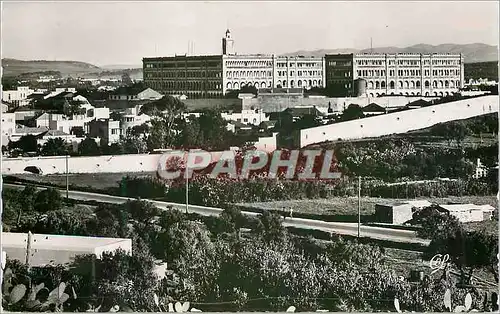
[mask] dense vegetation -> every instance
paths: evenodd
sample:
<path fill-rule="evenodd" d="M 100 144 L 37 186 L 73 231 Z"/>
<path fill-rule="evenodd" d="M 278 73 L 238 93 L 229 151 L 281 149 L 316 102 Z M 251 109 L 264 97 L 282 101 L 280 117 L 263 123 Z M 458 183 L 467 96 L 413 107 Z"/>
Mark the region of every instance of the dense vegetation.
<path fill-rule="evenodd" d="M 7 265 L 15 275 L 15 283 L 34 284 L 45 283 L 50 290 L 65 281 L 69 291 L 75 291 L 75 297 L 64 302 L 64 311 L 84 311 L 97 308 L 107 311 L 117 304 L 121 310 L 157 311 L 154 295 L 158 296 L 160 302 L 190 301 L 192 305 L 205 311 L 238 310 L 283 310 L 292 304 L 299 310 L 313 310 L 321 308 L 339 311 L 364 311 L 393 310 L 393 300 L 395 296 L 406 309 L 420 311 L 439 311 L 443 309 L 442 297 L 446 288 L 452 288 L 455 303 L 460 302 L 467 291 L 474 296 L 474 308 L 488 310 L 492 305 L 484 302 L 476 288 L 456 286 L 457 277 L 441 278 L 429 275 L 423 281 L 414 283 L 400 279 L 389 265 L 382 248 L 335 238 L 326 245 L 312 240 L 294 237 L 282 225 L 282 218 L 265 212 L 255 219 L 244 218 L 236 209 L 228 209 L 219 217 L 198 217 L 173 210 L 162 212 L 145 201 L 134 201 L 121 205 L 99 205 L 94 209 L 81 209 L 56 206 L 51 210 L 35 206 L 41 192 L 35 193 L 29 187 L 24 191 L 4 190 L 5 206 L 2 219 L 4 226 L 18 232 L 33 231 L 39 233 L 86 235 L 133 238 L 133 256 L 118 252 L 114 255 L 106 254 L 98 261 L 89 256 L 81 256 L 67 268 L 62 266 L 33 267 L 28 270 L 20 262 L 8 261 Z M 154 259 L 162 259 L 168 263 L 166 278 L 157 282 L 154 278 Z M 26 310 L 22 301 L 16 310 Z M 21 207 L 21 220 L 15 220 Z M 250 229 L 250 233 L 242 232 L 242 227 Z M 4 303 L 4 308 L 14 308 Z"/>

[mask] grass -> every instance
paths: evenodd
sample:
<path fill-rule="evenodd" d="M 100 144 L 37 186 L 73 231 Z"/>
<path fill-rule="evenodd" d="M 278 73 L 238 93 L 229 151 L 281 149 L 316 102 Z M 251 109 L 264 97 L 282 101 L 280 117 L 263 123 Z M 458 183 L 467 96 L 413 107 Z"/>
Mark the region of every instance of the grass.
<path fill-rule="evenodd" d="M 128 175 L 133 176 L 151 176 L 155 173 L 94 173 L 92 174 L 69 174 L 68 177 L 70 186 L 83 187 L 90 187 L 105 191 L 109 189 L 118 187 L 118 183 L 123 177 Z M 40 183 L 49 183 L 61 186 L 65 186 L 66 182 L 66 175 L 62 174 L 47 175 L 43 176 L 32 174 L 17 174 L 11 176 L 27 180 L 34 181 Z"/>
<path fill-rule="evenodd" d="M 247 203 L 237 204 L 247 207 L 252 207 L 264 210 L 277 210 L 285 208 L 292 208 L 294 212 L 321 215 L 350 215 L 357 214 L 358 200 L 356 197 L 334 197 L 336 198 L 322 199 L 294 200 Z M 466 203 L 471 203 L 479 205 L 488 204 L 497 207 L 497 203 L 496 196 L 464 196 L 462 197 L 454 196 L 443 198 L 422 198 L 440 204 L 445 204 L 449 202 Z M 404 199 L 392 199 L 369 197 L 361 197 L 361 215 L 370 215 L 375 213 L 375 204 L 389 204 L 404 201 Z"/>

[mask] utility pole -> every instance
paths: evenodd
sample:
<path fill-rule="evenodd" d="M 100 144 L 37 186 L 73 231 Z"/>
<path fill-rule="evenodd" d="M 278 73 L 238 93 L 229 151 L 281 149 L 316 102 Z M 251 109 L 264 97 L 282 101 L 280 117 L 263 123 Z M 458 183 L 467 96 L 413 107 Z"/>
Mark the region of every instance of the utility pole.
<path fill-rule="evenodd" d="M 65 159 L 66 171 L 66 200 L 69 201 L 69 165 L 68 167 L 69 159 L 69 151 L 68 147 L 67 134 L 66 136 L 66 155 Z"/>
<path fill-rule="evenodd" d="M 360 228 L 361 218 L 360 220 L 361 212 L 361 177 L 358 177 L 358 238 L 360 238 Z"/>
<path fill-rule="evenodd" d="M 30 230 L 28 233 L 27 240 L 26 254 L 25 258 L 25 262 L 28 269 L 29 269 L 30 260 L 31 252 L 32 232 L 31 234 Z"/>
<path fill-rule="evenodd" d="M 68 164 L 69 158 L 67 153 L 66 156 L 66 196 L 67 202 L 69 199 L 69 179 L 68 168 Z"/>
<path fill-rule="evenodd" d="M 188 214 L 188 198 L 189 190 L 188 177 L 189 179 L 188 174 L 188 165 L 186 164 L 185 170 L 186 186 L 185 191 L 186 189 L 186 214 Z"/>

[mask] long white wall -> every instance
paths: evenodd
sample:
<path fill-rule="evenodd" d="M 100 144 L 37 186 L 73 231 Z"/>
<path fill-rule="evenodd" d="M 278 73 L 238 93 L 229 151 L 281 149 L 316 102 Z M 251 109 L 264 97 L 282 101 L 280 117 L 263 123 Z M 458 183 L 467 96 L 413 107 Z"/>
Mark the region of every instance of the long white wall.
<path fill-rule="evenodd" d="M 322 142 L 329 141 L 375 137 L 406 132 L 426 128 L 439 123 L 469 118 L 499 111 L 499 101 L 498 96 L 486 96 L 463 100 L 416 109 L 361 119 L 312 128 L 301 130 L 300 135 L 300 147 Z"/>

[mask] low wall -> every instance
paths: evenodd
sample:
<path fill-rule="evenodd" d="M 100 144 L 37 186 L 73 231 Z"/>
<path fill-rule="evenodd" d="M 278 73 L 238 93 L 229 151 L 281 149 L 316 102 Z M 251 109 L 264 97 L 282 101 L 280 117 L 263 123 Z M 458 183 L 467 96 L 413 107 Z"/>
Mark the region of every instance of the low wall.
<path fill-rule="evenodd" d="M 305 106 L 314 106 L 328 108 L 330 104 L 333 111 L 341 112 L 351 104 L 356 104 L 362 107 L 366 106 L 371 103 L 376 103 L 383 107 L 401 107 L 406 105 L 411 102 L 421 99 L 428 101 L 439 98 L 433 97 L 424 97 L 420 96 L 410 97 L 401 96 L 383 97 L 371 97 L 341 98 L 322 98 L 310 97 L 312 98 L 293 96 L 263 96 L 249 99 L 243 99 L 242 105 L 244 110 L 261 109 L 266 113 L 282 111 L 290 107 Z"/>
<path fill-rule="evenodd" d="M 481 97 L 463 100 L 416 109 L 393 113 L 345 122 L 301 130 L 300 133 L 300 147 L 323 142 L 330 141 L 376 137 L 406 132 L 426 128 L 439 123 L 469 118 L 499 111 L 499 101 L 498 96 L 485 96 Z"/>
<path fill-rule="evenodd" d="M 85 157 L 68 157 L 68 173 L 99 173 L 146 172 L 153 172 L 157 171 L 161 154 L 133 154 L 129 155 L 97 156 Z M 66 173 L 66 160 L 65 156 L 53 156 L 49 157 L 33 157 L 11 158 L 4 158 L 2 161 L 2 167 L 1 171 L 3 175 L 20 174 L 25 173 L 24 169 L 29 166 L 33 166 L 39 168 L 44 175 L 49 174 L 62 174 Z M 216 162 L 223 152 L 212 152 L 212 160 Z"/>

